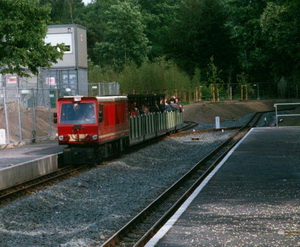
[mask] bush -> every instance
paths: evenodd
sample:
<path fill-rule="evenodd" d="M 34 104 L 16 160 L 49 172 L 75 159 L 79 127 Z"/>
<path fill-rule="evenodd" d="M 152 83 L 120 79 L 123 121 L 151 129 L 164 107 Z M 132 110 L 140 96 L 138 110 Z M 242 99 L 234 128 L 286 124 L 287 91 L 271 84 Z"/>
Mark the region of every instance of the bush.
<path fill-rule="evenodd" d="M 165 93 L 168 95 L 179 94 L 177 93 L 187 91 L 190 89 L 191 81 L 187 74 L 179 69 L 173 62 L 166 61 L 166 60 L 162 58 L 153 62 L 144 61 L 140 67 L 138 67 L 133 63 L 127 63 L 122 72 L 115 72 L 111 69 L 107 68 L 101 68 L 98 66 L 91 66 L 89 70 L 89 82 L 93 83 L 115 81 L 119 83 L 123 94 L 134 93 Z"/>

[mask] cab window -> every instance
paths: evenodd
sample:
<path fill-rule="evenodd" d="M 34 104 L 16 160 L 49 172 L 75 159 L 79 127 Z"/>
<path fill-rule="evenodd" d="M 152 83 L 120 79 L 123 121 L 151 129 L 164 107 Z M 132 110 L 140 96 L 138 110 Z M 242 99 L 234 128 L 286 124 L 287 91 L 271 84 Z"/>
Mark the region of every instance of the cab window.
<path fill-rule="evenodd" d="M 84 124 L 95 123 L 96 121 L 95 112 L 95 108 L 93 103 L 79 103 L 76 102 L 72 103 L 62 103 L 61 108 L 60 123 L 63 124 Z"/>

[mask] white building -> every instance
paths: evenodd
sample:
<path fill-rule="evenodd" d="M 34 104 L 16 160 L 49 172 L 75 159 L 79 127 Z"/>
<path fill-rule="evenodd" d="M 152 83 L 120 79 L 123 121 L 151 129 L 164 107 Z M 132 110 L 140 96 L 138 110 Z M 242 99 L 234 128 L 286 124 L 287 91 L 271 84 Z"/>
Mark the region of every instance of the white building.
<path fill-rule="evenodd" d="M 87 71 L 88 66 L 87 61 L 87 43 L 86 28 L 78 25 L 70 24 L 72 25 L 52 25 L 48 26 L 48 31 L 47 35 L 45 39 L 46 43 L 50 43 L 54 46 L 60 43 L 64 43 L 68 50 L 64 52 L 63 59 L 60 60 L 49 69 L 49 73 L 48 74 L 47 69 L 43 75 L 44 79 L 44 84 L 50 88 L 63 90 L 67 90 L 69 94 L 74 95 L 79 94 L 83 95 L 87 95 L 87 82 L 88 84 Z"/>
<path fill-rule="evenodd" d="M 87 70 L 88 66 L 87 61 L 87 41 L 86 28 L 73 24 L 68 24 L 64 25 L 52 25 L 48 26 L 48 31 L 44 41 L 53 45 L 54 46 L 60 43 L 64 43 L 68 50 L 64 52 L 63 58 L 49 68 L 40 68 L 40 72 L 38 76 L 33 76 L 29 78 L 21 78 L 16 75 L 6 75 L 0 78 L 1 84 L 0 86 L 4 86 L 8 89 L 12 89 L 17 87 L 25 89 L 38 88 L 56 90 L 61 94 L 57 96 L 70 95 L 74 95 L 78 94 L 83 95 L 87 95 L 88 91 L 88 81 Z"/>

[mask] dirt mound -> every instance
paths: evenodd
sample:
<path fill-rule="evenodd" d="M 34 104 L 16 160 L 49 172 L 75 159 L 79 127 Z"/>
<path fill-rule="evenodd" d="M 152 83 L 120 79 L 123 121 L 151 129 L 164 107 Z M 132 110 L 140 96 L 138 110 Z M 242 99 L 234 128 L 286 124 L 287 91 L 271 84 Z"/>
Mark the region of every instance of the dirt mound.
<path fill-rule="evenodd" d="M 18 102 L 9 102 L 7 105 L 7 117 L 6 119 L 4 108 L 3 106 L 0 106 L 0 129 L 4 129 L 7 130 L 6 121 L 7 119 L 8 123 L 9 135 L 10 142 L 16 143 L 22 140 L 32 140 L 36 138 L 44 139 L 48 139 L 54 135 L 55 135 L 56 131 L 54 128 L 55 127 L 50 118 L 50 110 L 45 107 L 36 107 L 35 109 L 22 106 L 18 106 Z M 21 126 L 21 133 L 20 130 L 20 124 Z"/>
<path fill-rule="evenodd" d="M 184 106 L 184 121 L 193 121 L 198 122 L 211 123 L 215 122 L 215 117 L 218 116 L 220 117 L 221 121 L 233 120 L 237 120 L 250 113 L 265 111 L 274 111 L 274 104 L 281 102 L 287 102 L 284 100 L 255 100 L 251 101 L 230 101 L 214 103 L 208 102 L 202 102 Z"/>

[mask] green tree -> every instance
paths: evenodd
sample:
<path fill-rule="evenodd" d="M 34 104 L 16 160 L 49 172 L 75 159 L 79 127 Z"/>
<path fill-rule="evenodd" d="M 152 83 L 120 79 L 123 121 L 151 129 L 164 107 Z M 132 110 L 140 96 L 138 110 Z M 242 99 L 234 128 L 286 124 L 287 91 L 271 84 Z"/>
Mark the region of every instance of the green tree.
<path fill-rule="evenodd" d="M 207 68 L 207 63 L 212 55 L 214 56 L 216 64 L 225 71 L 235 60 L 234 50 L 231 45 L 229 37 L 229 31 L 226 26 L 227 16 L 224 6 L 221 0 L 185 0 L 180 6 L 178 13 L 178 21 L 173 23 L 170 29 L 169 43 L 167 47 L 168 52 L 168 56 L 175 60 L 177 64 L 191 75 L 194 73 L 196 66 L 204 72 Z"/>
<path fill-rule="evenodd" d="M 164 56 L 164 48 L 169 41 L 167 35 L 169 28 L 172 23 L 176 22 L 176 14 L 179 8 L 179 4 L 183 0 L 139 0 L 143 16 L 143 22 L 146 24 L 145 33 L 150 42 L 151 46 L 151 50 L 148 57 L 152 60 L 158 57 Z"/>
<path fill-rule="evenodd" d="M 104 20 L 105 15 L 104 12 L 108 10 L 115 0 L 108 0 L 104 1 L 96 1 L 84 7 L 84 8 L 80 13 L 75 20 L 77 24 L 80 24 L 87 28 L 87 39 L 88 55 L 91 60 L 94 64 L 99 63 L 99 58 L 98 60 L 99 55 L 94 48 L 96 44 L 102 42 L 104 37 L 103 35 L 106 20 Z"/>
<path fill-rule="evenodd" d="M 36 74 L 38 71 L 38 67 L 49 67 L 52 63 L 57 61 L 63 54 L 49 44 L 45 44 L 44 39 L 47 32 L 47 22 L 49 19 L 50 8 L 46 7 L 40 7 L 38 0 L 2 0 L 0 3 L 0 63 L 1 73 L 17 73 L 18 75 L 27 76 L 26 67 L 32 72 Z M 60 48 L 64 49 L 61 45 Z"/>
<path fill-rule="evenodd" d="M 132 61 L 139 66 L 146 57 L 149 51 L 148 40 L 144 32 L 144 26 L 142 22 L 142 17 L 139 6 L 134 6 L 132 2 L 128 1 L 117 1 L 116 5 L 111 5 L 108 10 L 104 12 L 105 23 L 104 32 L 103 31 L 104 38 L 102 42 L 96 43 L 95 50 L 98 57 L 98 62 L 102 65 L 109 65 L 118 70 L 122 69 L 127 61 Z"/>
<path fill-rule="evenodd" d="M 201 70 L 198 68 L 196 68 L 193 76 L 191 80 L 191 87 L 196 87 L 200 85 L 202 81 L 200 80 L 202 79 L 201 76 Z"/>
<path fill-rule="evenodd" d="M 52 23 L 61 24 L 67 24 L 74 23 L 74 21 L 83 10 L 84 9 L 84 5 L 82 1 L 83 0 L 40 0 L 40 4 L 43 5 L 50 5 L 51 9 L 50 17 Z"/>
<path fill-rule="evenodd" d="M 299 55 L 300 49 L 300 19 L 298 11 L 300 7 L 299 1 L 293 1 L 283 1 L 269 2 L 266 7 L 260 19 L 261 28 L 270 52 L 270 65 L 274 77 L 278 80 L 282 77 L 290 78 L 295 81 L 298 81 L 300 77 L 299 69 L 300 65 L 300 59 Z"/>
<path fill-rule="evenodd" d="M 248 76 L 249 75 L 245 74 L 245 72 L 241 72 L 243 73 L 237 74 L 236 78 L 237 76 L 237 82 L 243 85 L 246 85 L 247 84 L 249 79 L 248 80 Z"/>
<path fill-rule="evenodd" d="M 218 83 L 222 83 L 223 81 L 220 76 L 222 72 L 222 70 L 219 70 L 215 64 L 214 61 L 214 57 L 212 56 L 208 65 L 207 78 L 208 83 L 213 84 Z"/>
<path fill-rule="evenodd" d="M 263 12 L 266 5 L 266 1 L 260 0 L 228 0 L 226 6 L 227 6 L 230 17 L 227 24 L 231 31 L 231 38 L 237 51 L 237 60 L 238 62 L 235 68 L 235 72 L 244 71 L 250 75 L 250 80 L 263 81 L 268 79 L 268 66 L 269 56 L 267 47 L 261 31 L 260 22 L 260 17 Z"/>

